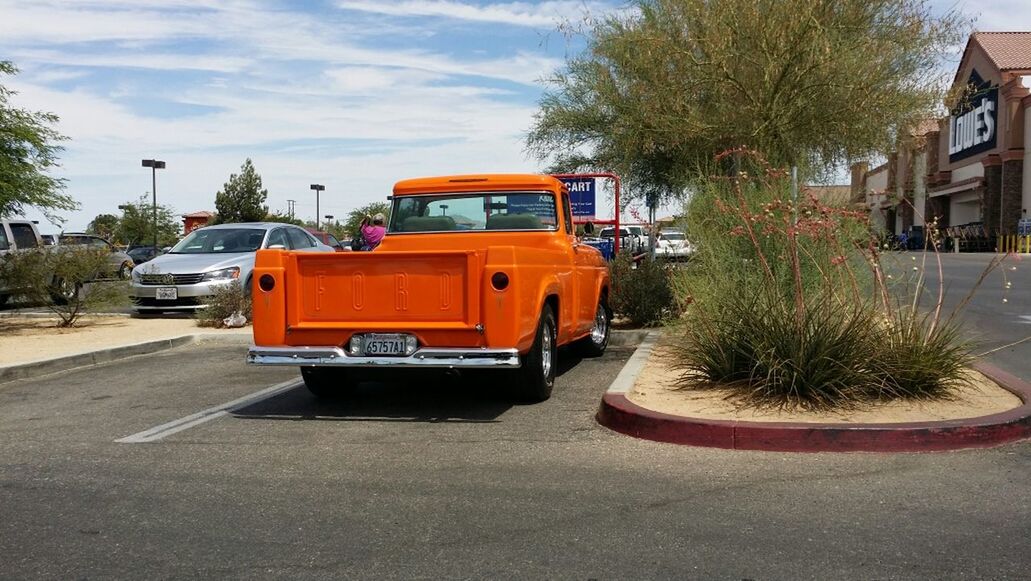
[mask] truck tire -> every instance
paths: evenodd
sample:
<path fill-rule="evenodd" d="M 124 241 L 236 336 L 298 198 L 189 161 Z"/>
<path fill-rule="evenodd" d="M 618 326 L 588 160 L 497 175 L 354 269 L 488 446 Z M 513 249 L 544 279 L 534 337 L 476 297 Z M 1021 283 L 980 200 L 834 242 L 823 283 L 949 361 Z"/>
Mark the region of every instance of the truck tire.
<path fill-rule="evenodd" d="M 347 371 L 343 369 L 305 366 L 300 368 L 302 377 L 306 387 L 317 399 L 331 399 L 345 394 L 351 384 Z"/>
<path fill-rule="evenodd" d="M 557 334 L 555 318 L 550 305 L 545 305 L 542 310 L 533 344 L 527 354 L 521 357 L 521 366 L 515 375 L 515 389 L 522 400 L 529 402 L 541 402 L 546 400 L 551 396 L 555 378 L 555 369 L 557 350 Z"/>
<path fill-rule="evenodd" d="M 585 357 L 598 357 L 604 354 L 608 344 L 611 331 L 611 312 L 602 296 L 598 303 L 594 322 L 590 334 L 578 341 L 577 346 L 578 351 Z"/>

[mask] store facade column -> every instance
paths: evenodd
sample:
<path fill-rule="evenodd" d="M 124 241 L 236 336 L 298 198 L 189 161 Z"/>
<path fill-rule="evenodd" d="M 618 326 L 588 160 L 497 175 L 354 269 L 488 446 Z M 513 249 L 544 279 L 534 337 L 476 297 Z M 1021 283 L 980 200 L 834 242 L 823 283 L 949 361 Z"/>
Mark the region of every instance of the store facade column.
<path fill-rule="evenodd" d="M 1023 197 L 1023 183 L 1024 149 L 1014 149 L 1001 153 L 1002 165 L 1000 215 L 1001 226 L 999 231 L 1003 235 L 1017 235 L 1017 224 L 1021 217 Z"/>
<path fill-rule="evenodd" d="M 999 236 L 1000 228 L 1001 193 L 1002 181 L 1002 161 L 1000 155 L 988 155 L 982 161 L 984 169 L 984 188 L 981 200 L 981 214 L 984 227 L 989 239 Z"/>

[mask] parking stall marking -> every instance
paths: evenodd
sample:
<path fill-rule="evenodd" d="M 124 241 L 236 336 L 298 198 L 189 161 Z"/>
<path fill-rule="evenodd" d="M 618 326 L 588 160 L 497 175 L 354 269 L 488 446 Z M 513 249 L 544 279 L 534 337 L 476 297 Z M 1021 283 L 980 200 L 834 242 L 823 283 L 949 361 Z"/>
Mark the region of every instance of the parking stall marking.
<path fill-rule="evenodd" d="M 220 405 L 214 406 L 201 411 L 114 441 L 118 443 L 147 443 L 161 440 L 166 437 L 205 423 L 225 416 L 235 409 L 245 407 L 272 397 L 300 386 L 300 379 L 292 379 Z"/>

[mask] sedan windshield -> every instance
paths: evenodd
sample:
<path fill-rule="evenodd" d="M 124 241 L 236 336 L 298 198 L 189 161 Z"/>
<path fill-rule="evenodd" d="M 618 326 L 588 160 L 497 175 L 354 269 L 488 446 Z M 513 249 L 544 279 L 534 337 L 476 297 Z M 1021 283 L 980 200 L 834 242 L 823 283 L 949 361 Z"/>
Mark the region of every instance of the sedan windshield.
<path fill-rule="evenodd" d="M 202 228 L 193 232 L 171 249 L 170 254 L 196 254 L 253 252 L 260 248 L 266 231 L 262 229 L 244 228 Z"/>
<path fill-rule="evenodd" d="M 680 233 L 664 233 L 660 236 L 666 240 L 679 241 L 685 240 L 684 234 Z"/>

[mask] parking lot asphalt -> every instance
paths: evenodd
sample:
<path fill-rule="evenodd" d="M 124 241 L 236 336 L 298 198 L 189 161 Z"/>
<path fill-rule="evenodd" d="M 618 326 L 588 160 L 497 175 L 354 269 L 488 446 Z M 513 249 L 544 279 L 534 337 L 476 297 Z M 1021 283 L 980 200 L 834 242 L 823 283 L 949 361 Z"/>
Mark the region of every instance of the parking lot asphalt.
<path fill-rule="evenodd" d="M 554 397 L 541 405 L 517 405 L 490 377 L 459 381 L 424 375 L 393 383 L 367 383 L 345 399 L 321 403 L 290 382 L 300 378 L 294 369 L 246 367 L 243 347 L 199 344 L 0 387 L 0 578 L 209 578 L 232 579 L 452 578 L 589 579 L 702 578 L 767 579 L 879 579 L 1024 578 L 1031 565 L 1025 542 L 1031 530 L 1031 442 L 987 450 L 934 454 L 791 454 L 739 452 L 661 444 L 621 436 L 597 425 L 593 417 L 602 393 L 633 350 L 616 347 L 600 359 L 580 361 L 564 352 Z M 115 442 L 191 416 L 196 419 L 143 444 Z M 270 387 L 274 394 L 220 414 L 210 411 Z"/>

